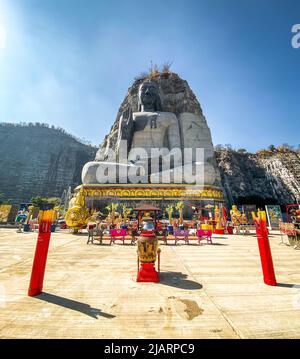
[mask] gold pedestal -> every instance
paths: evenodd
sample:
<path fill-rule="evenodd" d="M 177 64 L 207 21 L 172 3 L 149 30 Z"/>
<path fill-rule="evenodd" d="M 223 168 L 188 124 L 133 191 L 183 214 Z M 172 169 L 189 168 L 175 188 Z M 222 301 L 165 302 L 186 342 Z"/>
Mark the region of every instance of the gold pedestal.
<path fill-rule="evenodd" d="M 87 185 L 83 184 L 75 189 L 76 196 L 66 215 L 66 222 L 69 227 L 74 228 L 78 228 L 87 223 L 89 216 L 89 210 L 86 204 L 87 200 L 107 200 L 108 202 L 117 201 L 127 201 L 131 200 L 138 201 L 168 201 L 172 202 L 185 201 L 205 201 L 224 202 L 222 190 L 220 188 L 211 186 L 202 186 L 182 184 L 103 184 Z"/>

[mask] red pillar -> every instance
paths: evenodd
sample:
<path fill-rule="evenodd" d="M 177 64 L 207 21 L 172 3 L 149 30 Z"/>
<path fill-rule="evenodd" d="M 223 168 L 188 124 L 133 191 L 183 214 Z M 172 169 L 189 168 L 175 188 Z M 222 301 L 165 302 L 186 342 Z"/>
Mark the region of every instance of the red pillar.
<path fill-rule="evenodd" d="M 41 222 L 39 225 L 39 232 L 38 237 L 32 269 L 31 277 L 28 292 L 28 296 L 35 296 L 41 293 L 43 288 L 43 282 L 46 264 L 49 245 L 51 233 L 50 231 L 51 223 L 49 222 Z"/>
<path fill-rule="evenodd" d="M 272 257 L 268 234 L 266 223 L 267 222 L 261 219 L 255 219 L 256 232 L 257 236 L 260 255 L 262 268 L 263 271 L 264 283 L 268 285 L 275 286 L 277 285 L 275 274 Z"/>

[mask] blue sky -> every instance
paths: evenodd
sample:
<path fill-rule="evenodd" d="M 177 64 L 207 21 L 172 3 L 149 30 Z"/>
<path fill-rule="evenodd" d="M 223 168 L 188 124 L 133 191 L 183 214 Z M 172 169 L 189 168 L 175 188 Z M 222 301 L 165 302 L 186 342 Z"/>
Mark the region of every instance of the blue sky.
<path fill-rule="evenodd" d="M 300 50 L 291 47 L 292 25 L 300 23 L 300 1 L 296 0 L 177 0 L 138 0 L 0 0 L 0 122 L 44 122 L 65 128 L 69 132 L 99 145 L 115 119 L 118 108 L 135 76 L 149 67 L 151 61 L 160 64 L 167 61 L 173 61 L 172 70 L 188 81 L 199 100 L 211 129 L 214 145 L 231 143 L 234 148 L 245 148 L 251 151 L 273 144 L 287 143 L 297 146 L 300 142 Z"/>

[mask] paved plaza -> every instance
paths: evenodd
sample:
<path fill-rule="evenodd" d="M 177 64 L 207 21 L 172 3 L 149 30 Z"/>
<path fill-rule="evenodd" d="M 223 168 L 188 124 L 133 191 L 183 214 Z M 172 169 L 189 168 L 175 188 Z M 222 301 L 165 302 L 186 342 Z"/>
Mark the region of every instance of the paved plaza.
<path fill-rule="evenodd" d="M 44 292 L 38 297 L 28 297 L 27 293 L 36 241 L 37 233 L 16 233 L 16 229 L 0 229 L 0 338 L 214 338 L 300 338 L 300 251 L 280 243 L 280 235 L 274 231 L 270 238 L 278 286 L 274 288 L 263 283 L 257 242 L 254 234 L 247 236 L 213 236 L 214 245 L 178 244 L 161 245 L 161 283 L 136 283 L 136 246 L 125 244 L 86 245 L 87 235 L 73 235 L 67 232 L 52 233 L 44 284 Z"/>

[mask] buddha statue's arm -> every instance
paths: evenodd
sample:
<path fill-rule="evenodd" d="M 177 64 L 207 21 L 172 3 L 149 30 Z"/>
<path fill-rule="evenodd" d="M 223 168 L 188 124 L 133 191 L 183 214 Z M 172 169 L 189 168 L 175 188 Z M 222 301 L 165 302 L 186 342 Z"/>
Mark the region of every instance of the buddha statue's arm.
<path fill-rule="evenodd" d="M 118 135 L 118 146 L 120 145 L 120 141 L 127 141 L 127 151 L 130 151 L 132 142 L 133 132 L 133 123 L 132 110 L 129 106 L 122 114 L 120 118 L 119 128 Z"/>
<path fill-rule="evenodd" d="M 181 141 L 180 136 L 179 125 L 176 117 L 174 114 L 174 118 L 168 128 L 168 140 L 170 149 L 177 148 L 181 148 Z"/>

